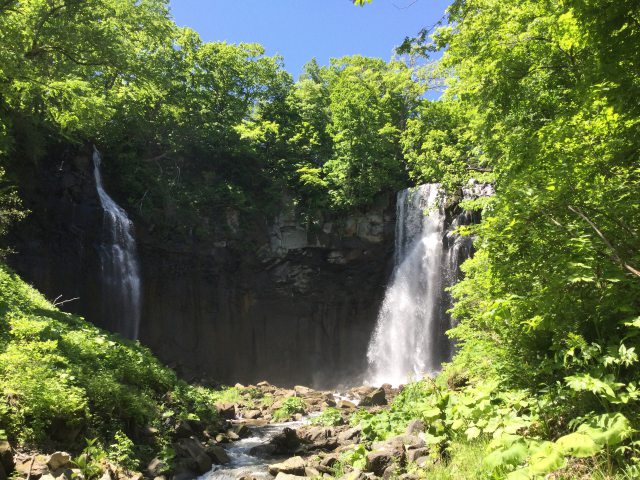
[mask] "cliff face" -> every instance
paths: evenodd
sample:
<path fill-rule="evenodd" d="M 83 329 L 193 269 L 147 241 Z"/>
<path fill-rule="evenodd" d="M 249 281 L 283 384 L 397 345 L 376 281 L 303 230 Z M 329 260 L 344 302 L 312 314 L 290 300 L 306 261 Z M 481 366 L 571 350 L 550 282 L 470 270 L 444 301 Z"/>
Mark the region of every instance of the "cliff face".
<path fill-rule="evenodd" d="M 357 381 L 365 366 L 367 347 L 392 264 L 394 223 L 393 200 L 388 197 L 365 213 L 341 218 L 330 218 L 306 228 L 292 207 L 286 207 L 276 219 L 259 219 L 255 223 L 267 226 L 251 233 L 252 239 L 242 238 L 242 227 L 231 211 L 227 216 L 230 238 L 208 243 L 165 243 L 140 221 L 136 222 L 143 292 L 140 341 L 188 377 L 206 377 L 229 383 L 250 383 L 265 379 L 285 385 L 306 384 L 324 388 Z M 21 193 L 32 215 L 14 230 L 11 240 L 16 253 L 9 262 L 24 277 L 51 298 L 79 299 L 61 306 L 110 329 L 104 320 L 109 303 L 100 290 L 99 248 L 101 244 L 102 215 L 91 173 L 90 158 L 81 155 L 39 170 L 39 176 L 31 179 Z M 246 243 L 259 246 L 247 250 Z"/>

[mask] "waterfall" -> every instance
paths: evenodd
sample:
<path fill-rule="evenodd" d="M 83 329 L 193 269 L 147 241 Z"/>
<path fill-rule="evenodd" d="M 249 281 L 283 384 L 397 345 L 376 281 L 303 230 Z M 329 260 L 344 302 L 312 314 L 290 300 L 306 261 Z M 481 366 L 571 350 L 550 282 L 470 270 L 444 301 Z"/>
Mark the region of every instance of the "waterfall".
<path fill-rule="evenodd" d="M 125 212 L 104 190 L 101 172 L 101 153 L 94 147 L 93 159 L 94 165 L 94 176 L 100 203 L 104 213 L 103 218 L 103 232 L 104 240 L 100 248 L 101 276 L 103 291 L 102 300 L 104 320 L 110 329 L 130 339 L 137 339 L 140 319 L 140 303 L 141 289 L 136 244 L 133 232 L 133 224 Z"/>
<path fill-rule="evenodd" d="M 401 191 L 397 195 L 394 270 L 379 313 L 376 327 L 368 349 L 369 368 L 365 378 L 372 386 L 387 383 L 396 385 L 437 373 L 443 361 L 450 360 L 454 347 L 444 333 L 451 327 L 451 321 L 447 311 L 451 305 L 450 297 L 445 289 L 459 279 L 459 265 L 472 254 L 471 238 L 461 237 L 452 231 L 460 225 L 472 223 L 473 217 L 471 213 L 462 211 L 449 219 L 444 207 L 445 199 L 438 184 L 427 184 Z"/>

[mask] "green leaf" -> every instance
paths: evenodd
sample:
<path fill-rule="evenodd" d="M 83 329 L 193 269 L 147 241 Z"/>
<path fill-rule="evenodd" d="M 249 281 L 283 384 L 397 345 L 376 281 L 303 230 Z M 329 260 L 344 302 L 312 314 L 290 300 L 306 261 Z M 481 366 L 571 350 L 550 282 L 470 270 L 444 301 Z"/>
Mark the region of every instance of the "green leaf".
<path fill-rule="evenodd" d="M 478 427 L 474 426 L 470 426 L 465 432 L 466 435 L 468 440 L 472 440 L 476 438 L 480 435 L 481 431 Z"/>
<path fill-rule="evenodd" d="M 532 454 L 529 460 L 529 465 L 528 469 L 531 474 L 545 474 L 564 467 L 567 462 L 559 447 L 553 443 L 549 442 L 544 442 L 541 447 Z"/>
<path fill-rule="evenodd" d="M 556 444 L 564 455 L 569 455 L 580 458 L 584 458 L 593 456 L 601 450 L 602 446 L 597 444 L 592 437 L 585 432 L 575 432 L 564 436 L 556 440 Z"/>
<path fill-rule="evenodd" d="M 576 430 L 591 437 L 595 443 L 601 446 L 614 446 L 619 444 L 632 435 L 633 431 L 628 420 L 624 415 L 619 413 L 615 414 L 608 414 L 598 417 L 591 425 L 587 424 L 582 425 Z"/>

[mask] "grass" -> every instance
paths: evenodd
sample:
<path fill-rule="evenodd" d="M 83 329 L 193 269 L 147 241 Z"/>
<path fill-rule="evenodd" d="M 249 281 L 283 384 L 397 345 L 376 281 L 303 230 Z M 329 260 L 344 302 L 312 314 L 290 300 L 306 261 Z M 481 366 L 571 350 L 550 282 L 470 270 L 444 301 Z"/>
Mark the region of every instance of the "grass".
<path fill-rule="evenodd" d="M 472 442 L 453 442 L 449 447 L 447 451 L 447 459 L 437 461 L 432 465 L 422 469 L 415 469 L 418 476 L 422 478 L 428 478 L 431 480 L 459 480 L 463 479 L 467 480 L 487 478 L 487 473 L 483 467 L 482 462 L 487 450 L 488 442 L 480 440 Z"/>

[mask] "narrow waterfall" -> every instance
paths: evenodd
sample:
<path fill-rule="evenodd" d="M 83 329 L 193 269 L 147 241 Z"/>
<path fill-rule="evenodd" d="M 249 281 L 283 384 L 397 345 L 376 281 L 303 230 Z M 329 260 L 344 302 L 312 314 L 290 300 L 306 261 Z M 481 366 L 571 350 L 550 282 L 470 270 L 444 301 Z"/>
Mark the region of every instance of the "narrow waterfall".
<path fill-rule="evenodd" d="M 138 335 L 140 316 L 140 303 L 141 289 L 136 244 L 133 232 L 133 224 L 125 212 L 104 190 L 101 172 L 101 153 L 94 147 L 93 159 L 94 165 L 94 175 L 99 199 L 104 213 L 103 220 L 103 233 L 104 239 L 100 249 L 101 273 L 103 291 L 102 300 L 104 320 L 110 329 L 130 339 L 137 339 Z"/>
<path fill-rule="evenodd" d="M 398 385 L 436 373 L 443 362 L 451 358 L 453 347 L 445 333 L 452 325 L 447 311 L 451 304 L 449 294 L 444 290 L 459 279 L 459 265 L 471 255 L 472 246 L 470 238 L 461 237 L 453 232 L 457 226 L 472 223 L 472 214 L 464 211 L 448 219 L 444 206 L 445 201 L 438 184 L 428 184 L 401 191 L 397 195 L 395 245 L 395 267 L 377 320 L 377 324 L 368 349 L 369 368 L 365 378 L 372 386 L 387 383 Z"/>

